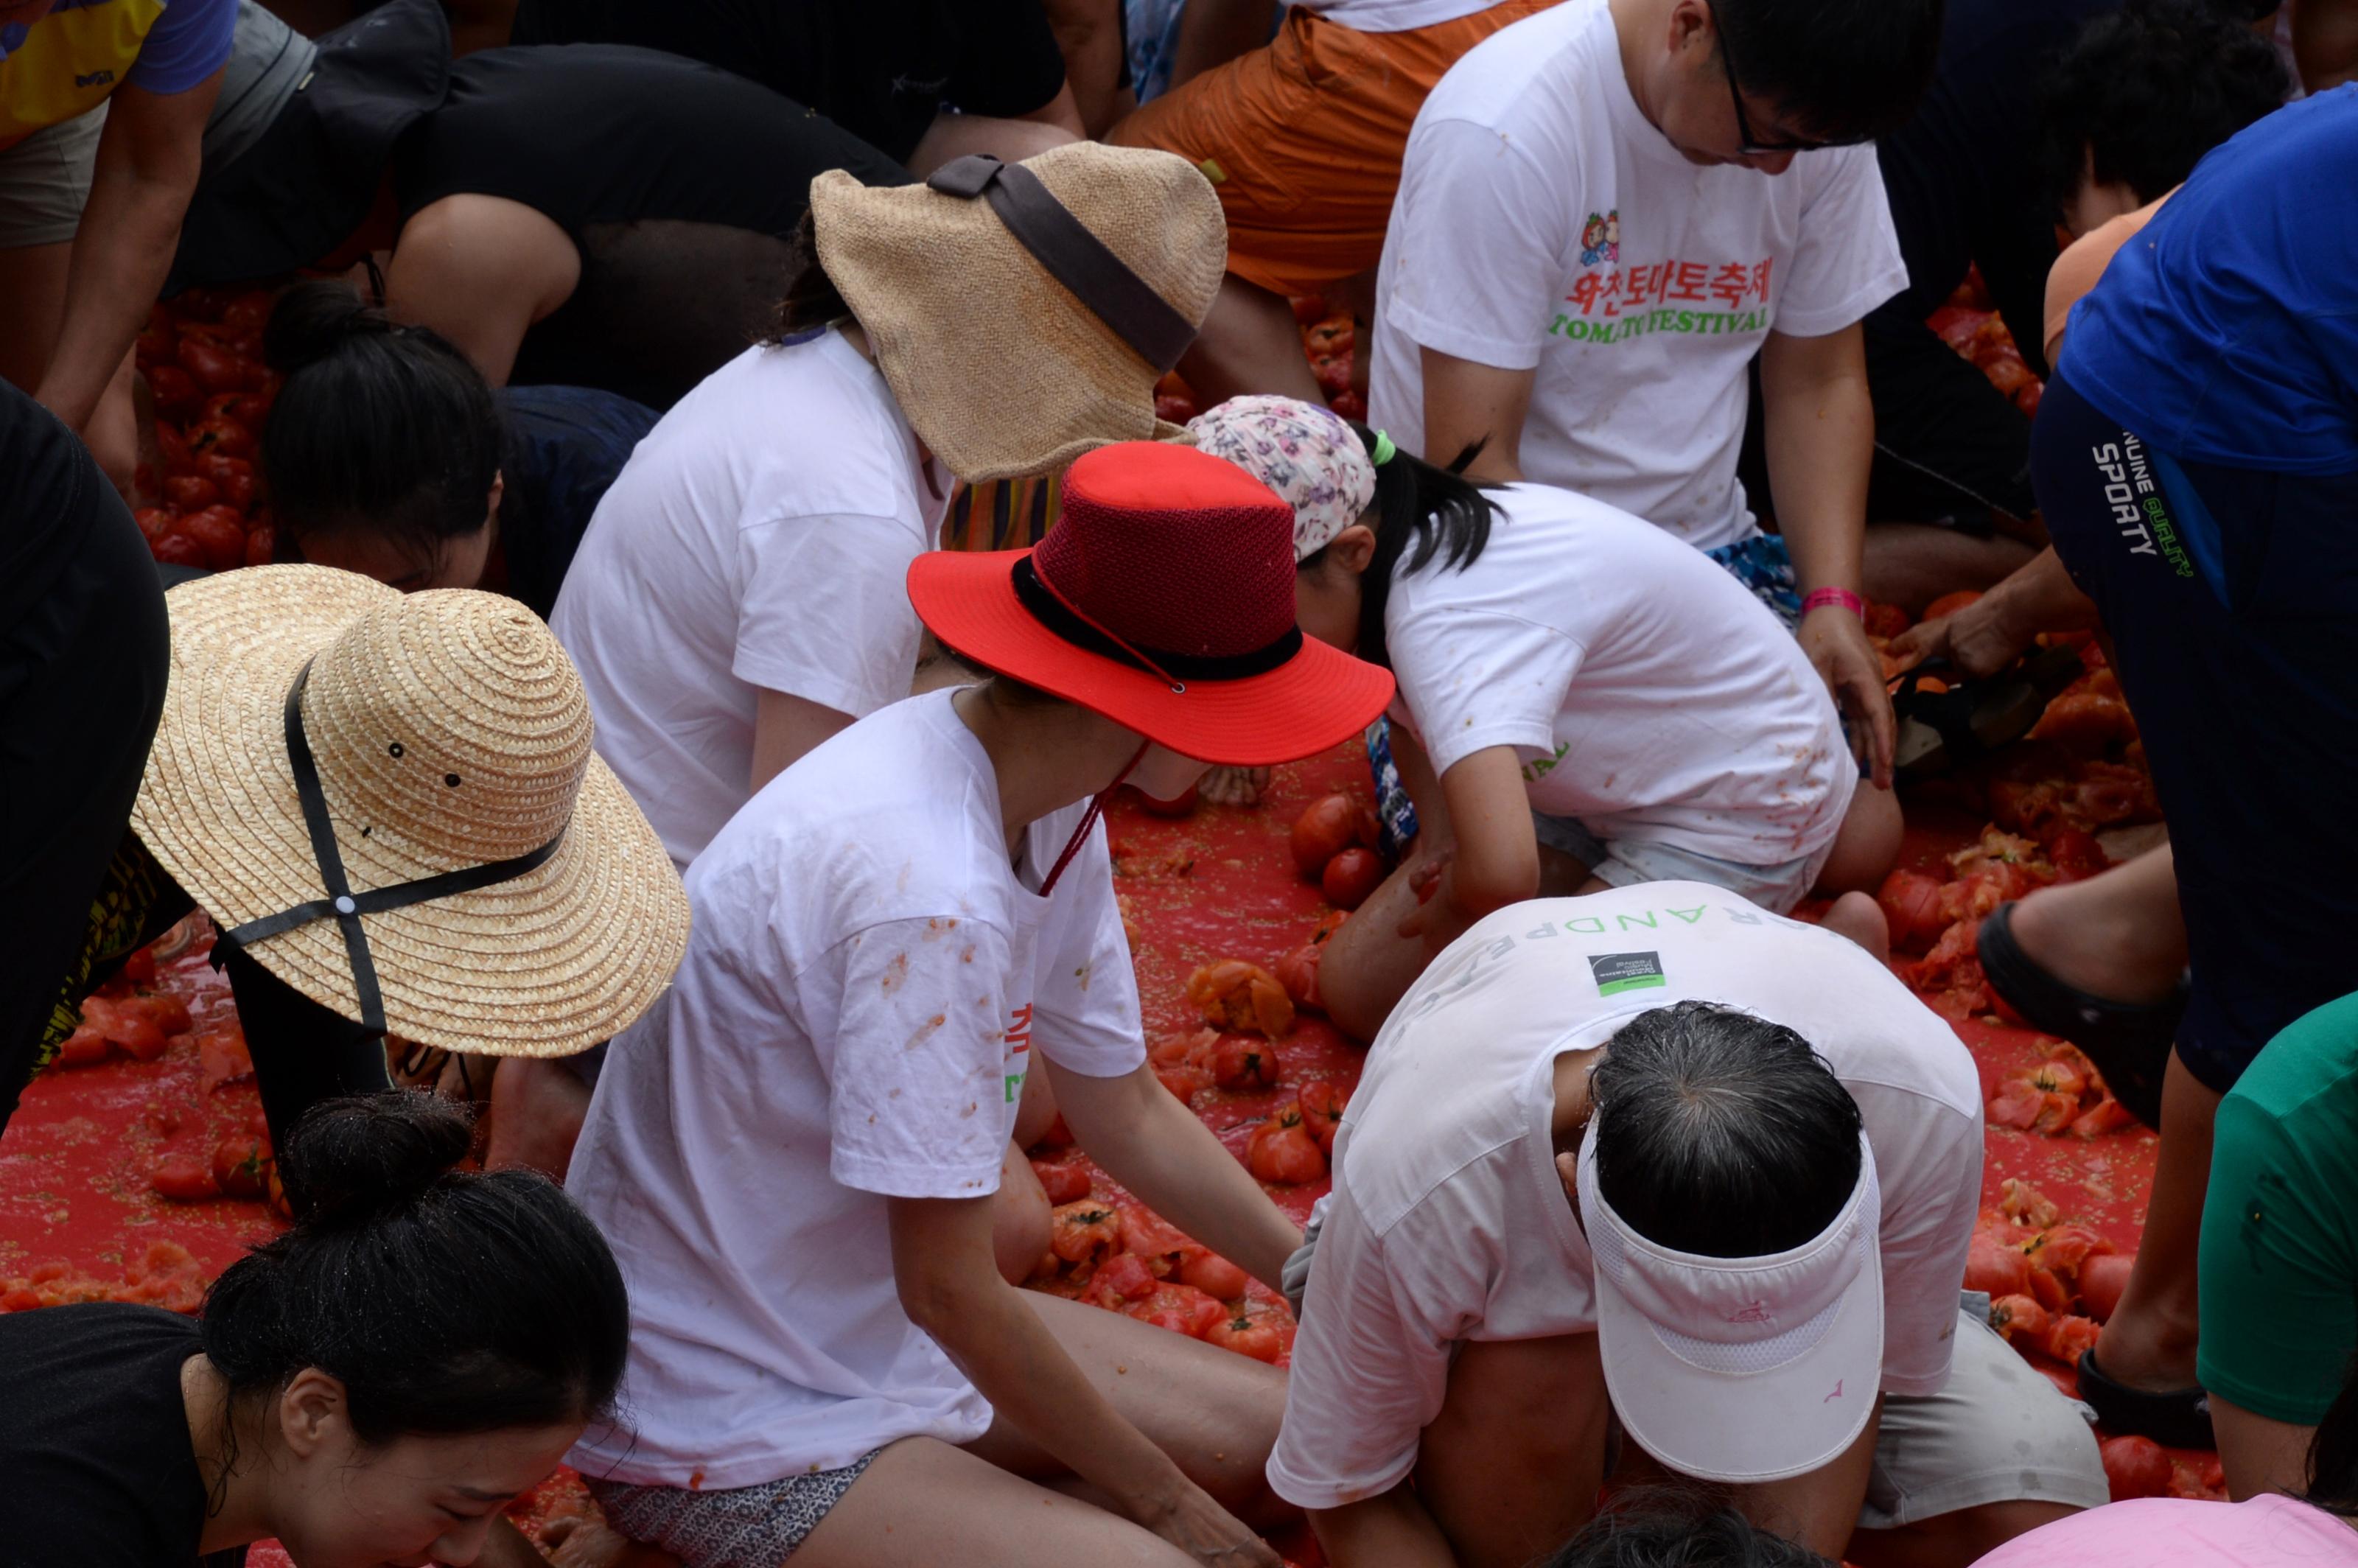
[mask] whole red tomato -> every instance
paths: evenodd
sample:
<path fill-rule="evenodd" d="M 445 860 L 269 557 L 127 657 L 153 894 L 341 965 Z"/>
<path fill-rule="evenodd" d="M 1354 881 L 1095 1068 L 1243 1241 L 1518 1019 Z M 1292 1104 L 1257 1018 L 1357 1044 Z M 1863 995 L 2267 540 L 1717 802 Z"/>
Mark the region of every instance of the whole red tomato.
<path fill-rule="evenodd" d="M 242 515 L 234 508 L 214 504 L 182 518 L 178 531 L 195 541 L 205 555 L 204 564 L 213 570 L 226 570 L 244 564 L 247 544 Z"/>
<path fill-rule="evenodd" d="M 156 422 L 155 432 L 159 454 L 168 473 L 186 473 L 194 471 L 194 455 L 181 431 L 168 420 L 160 419 Z"/>
<path fill-rule="evenodd" d="M 1336 313 L 1308 328 L 1303 334 L 1304 348 L 1311 355 L 1347 353 L 1355 344 L 1356 328 L 1354 319 L 1347 313 Z"/>
<path fill-rule="evenodd" d="M 211 1163 L 211 1175 L 224 1195 L 243 1198 L 261 1198 L 266 1195 L 271 1154 L 265 1141 L 248 1135 L 234 1135 L 221 1141 L 214 1150 Z"/>
<path fill-rule="evenodd" d="M 164 480 L 164 494 L 170 507 L 182 512 L 194 512 L 217 503 L 222 500 L 222 492 L 212 481 L 200 475 L 174 475 Z"/>
<path fill-rule="evenodd" d="M 266 527 L 257 527 L 247 533 L 244 566 L 258 566 L 271 564 L 275 558 L 276 547 L 275 531 Z"/>
<path fill-rule="evenodd" d="M 1892 944 L 1900 950 L 1920 953 L 1928 950 L 1950 923 L 1943 912 L 1941 880 L 1922 872 L 1896 869 L 1885 881 L 1876 897 L 1889 925 Z"/>
<path fill-rule="evenodd" d="M 248 427 L 236 420 L 216 416 L 199 420 L 187 432 L 191 453 L 201 455 L 210 452 L 242 458 L 250 457 L 254 448 L 254 437 Z"/>
<path fill-rule="evenodd" d="M 2081 1303 L 2088 1315 L 2100 1323 L 2107 1322 L 2117 1308 L 2134 1264 L 2134 1256 L 2120 1254 L 2103 1254 L 2088 1257 L 2082 1265 L 2078 1281 Z"/>
<path fill-rule="evenodd" d="M 1223 1301 L 1236 1301 L 1246 1293 L 1249 1278 L 1242 1268 L 1214 1253 L 1205 1251 L 1186 1257 L 1177 1271 L 1178 1281 Z"/>
<path fill-rule="evenodd" d="M 135 521 L 145 537 L 152 544 L 168 531 L 176 520 L 178 514 L 168 507 L 141 507 L 134 511 Z"/>
<path fill-rule="evenodd" d="M 241 331 L 258 331 L 266 328 L 274 299 L 268 292 L 258 290 L 240 296 L 223 307 L 220 319 L 223 327 Z"/>
<path fill-rule="evenodd" d="M 1289 1106 L 1275 1113 L 1252 1133 L 1247 1147 L 1248 1168 L 1260 1180 L 1275 1184 L 1296 1185 L 1313 1182 L 1326 1173 L 1326 1159 L 1305 1127 L 1298 1106 Z"/>
<path fill-rule="evenodd" d="M 185 334 L 178 344 L 175 356 L 178 364 L 193 377 L 199 387 L 208 394 L 245 390 L 252 384 L 249 366 L 222 345 Z"/>
<path fill-rule="evenodd" d="M 1298 1091 L 1297 1105 L 1303 1121 L 1322 1152 L 1330 1156 L 1350 1094 L 1349 1089 L 1330 1080 L 1319 1079 L 1304 1083 Z"/>
<path fill-rule="evenodd" d="M 1314 293 L 1292 298 L 1290 302 L 1299 328 L 1307 330 L 1328 317 L 1332 310 L 1323 296 Z"/>
<path fill-rule="evenodd" d="M 1347 389 L 1331 395 L 1328 401 L 1332 411 L 1344 419 L 1364 424 L 1367 418 L 1367 409 L 1364 398 L 1356 389 Z"/>
<path fill-rule="evenodd" d="M 2154 1440 L 2136 1434 L 2105 1439 L 2099 1449 L 2112 1498 L 2115 1502 L 2169 1495 L 2174 1477 L 2174 1467 L 2167 1453 Z"/>
<path fill-rule="evenodd" d="M 1212 1069 L 1216 1084 L 1226 1090 L 1250 1091 L 1273 1087 L 1280 1073 L 1277 1050 L 1272 1042 L 1240 1033 L 1223 1034 L 1212 1055 Z"/>
<path fill-rule="evenodd" d="M 160 363 L 145 373 L 157 409 L 161 414 L 173 418 L 185 417 L 201 407 L 201 393 L 193 376 L 175 363 Z"/>
<path fill-rule="evenodd" d="M 1282 1339 L 1275 1326 L 1257 1322 L 1240 1314 L 1212 1325 L 1204 1336 L 1208 1343 L 1265 1363 L 1275 1364 L 1282 1351 Z"/>
<path fill-rule="evenodd" d="M 203 547 L 195 540 L 177 527 L 153 539 L 150 544 L 151 553 L 160 564 L 201 568 L 207 568 L 207 558 Z"/>
<path fill-rule="evenodd" d="M 257 479 L 252 460 L 231 455 L 219 449 L 209 449 L 194 457 L 197 474 L 212 481 L 232 503 L 242 507 L 252 498 Z M 244 500 L 238 499 L 235 492 L 243 492 Z"/>
<path fill-rule="evenodd" d="M 267 416 L 272 399 L 256 392 L 234 392 L 216 395 L 205 400 L 204 410 L 205 417 L 226 417 L 236 421 L 250 430 L 260 427 Z"/>
<path fill-rule="evenodd" d="M 1317 878 L 1333 857 L 1353 843 L 1357 830 L 1357 807 L 1350 796 L 1339 793 L 1326 795 L 1313 802 L 1298 817 L 1291 829 L 1290 845 L 1295 863 L 1303 876 Z"/>
<path fill-rule="evenodd" d="M 1311 367 L 1323 393 L 1331 397 L 1352 390 L 1352 352 L 1347 351 L 1314 354 L 1311 360 Z"/>
<path fill-rule="evenodd" d="M 1386 871 L 1382 860 L 1373 850 L 1354 846 L 1340 852 L 1327 862 L 1321 879 L 1322 891 L 1328 901 L 1340 909 L 1354 910 L 1381 883 Z"/>

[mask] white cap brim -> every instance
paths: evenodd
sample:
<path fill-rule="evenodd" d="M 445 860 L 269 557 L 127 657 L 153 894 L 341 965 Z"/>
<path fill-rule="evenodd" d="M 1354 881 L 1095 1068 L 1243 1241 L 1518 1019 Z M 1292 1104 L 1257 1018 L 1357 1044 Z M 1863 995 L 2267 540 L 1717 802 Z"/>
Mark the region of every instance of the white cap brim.
<path fill-rule="evenodd" d="M 1602 1370 L 1616 1411 L 1630 1439 L 1671 1470 L 1730 1485 L 1784 1479 L 1820 1469 L 1855 1444 L 1873 1411 L 1880 1382 L 1884 1317 L 1879 1251 L 1879 1198 L 1871 1151 L 1862 1136 L 1860 1180 L 1844 1209 L 1822 1234 L 1791 1251 L 1754 1260 L 1703 1257 L 1660 1247 L 1628 1227 L 1596 1192 L 1593 1126 L 1578 1162 L 1580 1207 L 1596 1264 L 1595 1282 Z"/>

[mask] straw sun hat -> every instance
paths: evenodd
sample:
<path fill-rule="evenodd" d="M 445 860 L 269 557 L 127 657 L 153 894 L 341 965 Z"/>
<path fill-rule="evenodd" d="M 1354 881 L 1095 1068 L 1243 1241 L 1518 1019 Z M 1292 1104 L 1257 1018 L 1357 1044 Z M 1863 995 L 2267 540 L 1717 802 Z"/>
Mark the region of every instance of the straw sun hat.
<path fill-rule="evenodd" d="M 665 987 L 687 945 L 688 903 L 661 842 L 591 747 L 592 722 L 581 684 L 552 633 L 526 609 L 502 596 L 465 589 L 405 595 L 356 573 L 293 564 L 249 568 L 189 583 L 168 593 L 173 662 L 165 708 L 132 822 L 158 860 L 256 963 L 333 1011 L 427 1046 L 495 1055 L 564 1056 L 610 1037 L 645 1010 Z"/>
<path fill-rule="evenodd" d="M 810 200 L 819 262 L 866 334 L 900 406 L 921 439 L 958 478 L 974 482 L 1055 472 L 1098 444 L 1181 435 L 1153 415 L 1153 384 L 1175 362 L 1211 307 L 1226 266 L 1226 226 L 1219 200 L 1204 175 L 1184 158 L 1161 151 L 1076 142 L 1011 166 L 980 156 L 953 160 L 923 185 L 866 188 L 846 171 L 827 171 L 811 183 Z"/>

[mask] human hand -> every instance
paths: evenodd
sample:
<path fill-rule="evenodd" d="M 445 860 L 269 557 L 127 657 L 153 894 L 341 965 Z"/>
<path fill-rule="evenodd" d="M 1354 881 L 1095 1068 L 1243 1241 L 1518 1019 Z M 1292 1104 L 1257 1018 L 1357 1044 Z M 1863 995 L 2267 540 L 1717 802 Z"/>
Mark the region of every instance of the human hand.
<path fill-rule="evenodd" d="M 1833 695 L 1839 710 L 1866 726 L 1872 781 L 1877 788 L 1890 788 L 1896 722 L 1878 655 L 1867 639 L 1862 619 L 1845 608 L 1827 604 L 1807 613 L 1801 621 L 1798 635 L 1803 650 Z"/>
<path fill-rule="evenodd" d="M 1194 1484 L 1183 1481 L 1180 1493 L 1138 1521 L 1206 1568 L 1282 1568 L 1282 1560 L 1265 1541 Z"/>
<path fill-rule="evenodd" d="M 1943 659 L 1970 679 L 1986 676 L 2013 663 L 2030 644 L 2034 638 L 2017 630 L 1993 596 L 1987 595 L 1954 613 L 1914 626 L 1889 644 L 1889 653 L 1903 672 L 1932 659 Z"/>
<path fill-rule="evenodd" d="M 1213 803 L 1248 807 L 1258 805 L 1269 783 L 1271 771 L 1266 767 L 1216 766 L 1206 772 L 1197 786 L 1200 798 Z"/>

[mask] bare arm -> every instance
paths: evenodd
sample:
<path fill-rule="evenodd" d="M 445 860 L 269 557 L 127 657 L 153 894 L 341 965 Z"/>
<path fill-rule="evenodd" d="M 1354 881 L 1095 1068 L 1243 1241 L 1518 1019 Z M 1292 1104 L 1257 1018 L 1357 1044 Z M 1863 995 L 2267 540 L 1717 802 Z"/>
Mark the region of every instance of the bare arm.
<path fill-rule="evenodd" d="M 399 322 L 429 326 L 457 344 L 494 387 L 505 384 L 523 339 L 532 325 L 554 312 L 568 298 L 580 279 L 580 254 L 571 237 L 554 220 L 525 203 L 479 193 L 446 197 L 420 210 L 404 224 L 385 271 L 385 306 Z"/>
<path fill-rule="evenodd" d="M 2292 12 L 2292 41 L 2301 84 L 2313 95 L 2358 78 L 2358 0 L 2300 0 Z"/>
<path fill-rule="evenodd" d="M 1466 471 L 1470 478 L 1505 483 L 1520 480 L 1520 437 L 1527 416 L 1535 371 L 1494 368 L 1426 348 L 1420 350 L 1422 370 L 1426 460 L 1446 468 L 1467 449 L 1480 443 L 1481 449 Z"/>
<path fill-rule="evenodd" d="M 1312 1526 L 1333 1568 L 1455 1568 L 1450 1543 L 1407 1481 L 1384 1494 L 1337 1509 L 1309 1511 Z"/>
<path fill-rule="evenodd" d="M 109 382 L 123 363 L 165 280 L 178 246 L 181 223 L 200 174 L 202 131 L 222 80 L 220 71 L 187 92 L 161 95 L 127 84 L 115 91 L 96 153 L 95 169 L 70 261 L 65 302 L 56 346 L 36 395 L 60 420 L 79 431 L 86 427 Z"/>
<path fill-rule="evenodd" d="M 749 782 L 750 793 L 756 793 L 802 756 L 853 722 L 851 716 L 798 697 L 764 688 L 758 692 L 752 756 Z"/>
<path fill-rule="evenodd" d="M 992 1201 L 985 1199 L 890 1199 L 889 1220 L 896 1287 L 902 1306 L 1005 1419 L 1109 1498 L 1121 1513 L 1206 1563 L 1227 1568 L 1277 1568 L 1279 1559 L 1255 1535 L 1183 1475 L 1174 1462 L 1115 1410 L 1068 1356 L 1043 1322 L 996 1272 L 991 1246 Z"/>
<path fill-rule="evenodd" d="M 1760 360 L 1767 456 L 1777 515 L 1802 594 L 1825 587 L 1859 592 L 1863 573 L 1867 478 L 1873 446 L 1874 417 L 1866 383 L 1861 328 L 1855 324 L 1833 333 L 1806 338 L 1770 331 Z M 1859 616 L 1838 606 L 1824 606 L 1804 616 L 1799 633 L 1801 643 L 1844 711 L 1867 727 L 1874 783 L 1888 788 L 1896 726 L 1879 663 Z"/>
<path fill-rule="evenodd" d="M 1146 1065 L 1120 1077 L 1100 1078 L 1062 1069 L 1044 1054 L 1060 1109 L 1077 1141 L 1108 1173 L 1166 1219 L 1277 1291 L 1283 1264 L 1302 1240 L 1301 1233 L 1198 1118 L 1162 1086 Z"/>
<path fill-rule="evenodd" d="M 1191 0 L 1184 10 L 1174 49 L 1170 85 L 1174 89 L 1192 78 L 1267 43 L 1271 37 L 1276 10 L 1276 0 Z"/>
<path fill-rule="evenodd" d="M 1838 1563 L 1856 1527 L 1874 1458 L 1883 1399 L 1878 1393 L 1874 1409 L 1857 1438 L 1846 1451 L 1816 1470 L 1781 1481 L 1754 1484 L 1737 1488 L 1736 1499 L 1739 1510 L 1757 1526 L 1803 1545 Z"/>
<path fill-rule="evenodd" d="M 1428 952 L 1436 953 L 1487 914 L 1536 895 L 1541 871 L 1538 844 L 1518 754 L 1512 747 L 1498 746 L 1476 752 L 1455 763 L 1441 776 L 1440 794 L 1446 803 L 1452 846 L 1433 894 L 1398 927 L 1401 936 L 1423 936 Z"/>
<path fill-rule="evenodd" d="M 1122 72 L 1121 29 L 1116 8 L 1122 0 L 1044 0 L 1045 13 L 1065 62 L 1066 82 L 1057 97 L 1041 109 L 1020 118 L 1057 125 L 1080 138 L 1099 136 L 1135 103 L 1134 96 L 1119 85 Z"/>
<path fill-rule="evenodd" d="M 1889 651 L 1904 670 L 1932 658 L 1946 658 L 1969 677 L 1982 677 L 2007 665 L 2031 644 L 2039 633 L 2096 628 L 2099 622 L 2094 602 L 2078 589 L 2050 546 L 1984 594 L 1981 599 L 1949 616 L 1919 624 L 1893 642 Z"/>

